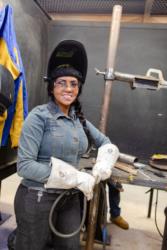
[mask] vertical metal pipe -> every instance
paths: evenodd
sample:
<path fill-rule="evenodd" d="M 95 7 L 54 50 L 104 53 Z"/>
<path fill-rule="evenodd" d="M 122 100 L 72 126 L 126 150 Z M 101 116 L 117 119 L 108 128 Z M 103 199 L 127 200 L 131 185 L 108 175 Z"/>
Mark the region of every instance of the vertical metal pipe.
<path fill-rule="evenodd" d="M 115 61 L 118 44 L 119 35 L 120 31 L 120 26 L 122 11 L 122 7 L 118 5 L 115 5 L 113 9 L 112 22 L 110 28 L 110 35 L 109 42 L 108 53 L 107 66 L 106 64 L 107 69 L 107 73 L 112 71 L 113 72 L 114 71 Z M 104 91 L 103 102 L 101 112 L 100 126 L 99 127 L 101 131 L 101 132 L 105 133 L 106 131 L 106 127 L 108 118 L 108 114 L 110 101 L 111 96 L 112 80 L 106 80 L 105 83 L 105 87 Z"/>
<path fill-rule="evenodd" d="M 119 36 L 120 28 L 120 24 L 122 12 L 122 7 L 118 5 L 115 5 L 113 9 L 112 20 L 110 31 L 109 45 L 108 52 L 107 68 L 107 72 L 110 72 L 114 68 L 117 49 Z M 95 234 L 97 217 L 98 211 L 99 202 L 99 198 L 100 186 L 96 184 L 94 191 L 94 196 L 90 203 L 89 211 L 88 226 L 87 233 L 86 250 L 92 250 L 93 248 Z M 105 87 L 103 99 L 103 103 L 101 111 L 101 117 L 99 129 L 105 134 L 106 128 L 110 101 L 112 82 L 111 80 L 106 80 L 105 85 Z"/>
<path fill-rule="evenodd" d="M 88 250 L 92 250 L 93 248 L 94 240 L 95 236 L 96 226 L 98 210 L 99 198 L 100 186 L 98 185 L 96 185 L 94 190 L 94 194 L 93 198 L 90 203 L 89 210 L 88 225 L 87 234 L 86 245 L 85 249 Z"/>

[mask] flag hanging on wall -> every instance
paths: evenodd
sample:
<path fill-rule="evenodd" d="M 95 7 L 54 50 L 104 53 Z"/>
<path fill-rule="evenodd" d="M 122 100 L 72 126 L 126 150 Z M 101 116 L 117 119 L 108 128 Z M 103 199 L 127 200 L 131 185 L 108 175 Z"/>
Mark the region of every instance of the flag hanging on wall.
<path fill-rule="evenodd" d="M 22 61 L 18 45 L 17 46 L 16 36 L 14 28 L 13 17 L 13 11 L 11 5 L 5 5 L 7 6 L 0 10 L 0 64 L 6 68 L 10 73 L 14 81 L 14 95 L 12 103 L 5 114 L 0 117 L 0 146 L 5 146 L 7 143 L 10 134 L 11 143 L 11 147 L 17 147 L 24 119 L 25 119 L 28 113 L 28 105 L 26 85 L 25 75 Z"/>

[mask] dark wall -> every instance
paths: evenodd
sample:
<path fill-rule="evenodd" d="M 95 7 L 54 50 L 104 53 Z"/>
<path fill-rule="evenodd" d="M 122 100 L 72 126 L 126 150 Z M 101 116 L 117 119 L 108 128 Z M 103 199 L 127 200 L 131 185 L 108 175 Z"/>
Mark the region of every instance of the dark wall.
<path fill-rule="evenodd" d="M 167 89 L 155 92 L 141 89 L 131 90 L 128 84 L 115 81 L 113 85 L 110 109 L 110 114 L 108 122 L 107 134 L 113 142 L 119 146 L 121 152 L 132 154 L 137 156 L 142 159 L 146 159 L 152 154 L 156 152 L 163 153 L 167 153 Z M 107 58 L 109 31 L 109 24 L 87 23 L 52 22 L 49 27 L 48 42 L 49 55 L 60 41 L 66 39 L 75 39 L 80 41 L 85 45 L 88 55 L 89 66 L 87 78 L 82 97 L 83 108 L 88 119 L 98 126 L 100 117 L 100 112 L 103 94 L 104 84 L 102 77 L 95 75 L 94 66 L 103 71 L 105 68 Z M 122 72 L 134 74 L 145 74 L 148 68 L 156 68 L 161 69 L 167 80 L 167 27 L 158 25 L 125 25 L 121 27 L 120 37 L 115 70 Z"/>
<path fill-rule="evenodd" d="M 16 33 L 17 40 L 21 54 L 26 76 L 28 94 L 29 110 L 31 110 L 35 106 L 42 103 L 46 102 L 47 99 L 45 83 L 43 82 L 42 78 L 46 70 L 47 56 L 47 31 L 48 19 L 40 10 L 36 5 L 33 0 L 10 0 L 6 1 L 1 1 L 4 5 L 8 3 L 13 7 L 14 17 L 14 25 Z M 4 147 L 0 149 L 0 164 L 1 164 L 14 158 L 16 154 L 15 150 L 10 149 L 10 147 Z M 5 84 L 5 86 L 10 87 L 11 81 L 7 82 L 2 81 L 2 85 Z"/>

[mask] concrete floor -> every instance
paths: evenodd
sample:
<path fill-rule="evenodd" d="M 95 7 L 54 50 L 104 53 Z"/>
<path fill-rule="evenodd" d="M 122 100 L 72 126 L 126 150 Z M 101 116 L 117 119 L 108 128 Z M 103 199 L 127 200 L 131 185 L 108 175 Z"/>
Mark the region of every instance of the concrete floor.
<path fill-rule="evenodd" d="M 108 224 L 108 230 L 111 234 L 111 245 L 106 247 L 106 250 L 160 250 L 161 248 L 162 239 L 158 233 L 155 224 L 155 218 L 154 214 L 155 208 L 155 196 L 156 192 L 154 192 L 154 197 L 152 210 L 152 214 L 151 218 L 147 218 L 148 203 L 149 199 L 149 195 L 144 193 L 148 190 L 148 188 L 129 185 L 124 185 L 124 191 L 121 195 L 121 200 L 122 216 L 129 222 L 130 226 L 130 230 L 123 230 L 112 224 Z M 15 174 L 3 180 L 2 185 L 0 204 L 0 208 L 3 216 L 9 215 L 11 215 L 0 227 L 0 250 L 7 250 L 6 242 L 8 234 L 16 227 L 15 220 L 13 209 L 13 202 L 15 193 L 21 179 Z M 162 191 L 159 191 L 159 198 L 157 214 L 157 223 L 161 233 L 163 233 L 165 220 L 164 210 L 166 205 L 167 205 L 166 192 Z M 103 249 L 101 245 L 95 244 L 93 249 Z"/>

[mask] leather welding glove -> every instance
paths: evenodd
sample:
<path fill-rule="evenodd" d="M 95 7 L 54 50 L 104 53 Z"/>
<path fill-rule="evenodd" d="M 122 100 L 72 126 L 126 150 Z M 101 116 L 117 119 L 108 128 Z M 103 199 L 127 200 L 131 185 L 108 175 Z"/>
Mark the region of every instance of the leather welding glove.
<path fill-rule="evenodd" d="M 109 178 L 111 176 L 112 170 L 119 156 L 119 150 L 117 146 L 113 144 L 105 144 L 98 149 L 97 159 L 92 171 L 94 178 L 95 176 L 96 184 L 100 182 L 101 180 L 105 180 Z"/>
<path fill-rule="evenodd" d="M 84 194 L 87 198 L 89 201 L 93 196 L 93 189 L 95 184 L 95 180 L 94 177 L 87 173 L 79 171 L 76 169 L 71 165 L 59 159 L 52 157 L 51 158 L 51 168 L 52 166 L 51 172 L 46 184 L 45 183 L 45 188 L 65 189 L 77 188 L 84 193 Z"/>

